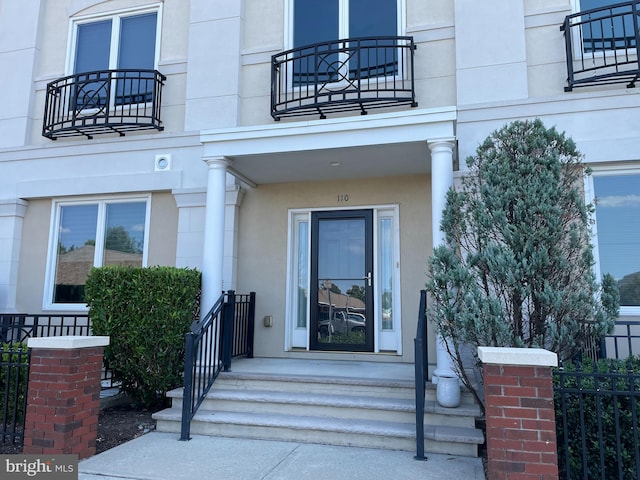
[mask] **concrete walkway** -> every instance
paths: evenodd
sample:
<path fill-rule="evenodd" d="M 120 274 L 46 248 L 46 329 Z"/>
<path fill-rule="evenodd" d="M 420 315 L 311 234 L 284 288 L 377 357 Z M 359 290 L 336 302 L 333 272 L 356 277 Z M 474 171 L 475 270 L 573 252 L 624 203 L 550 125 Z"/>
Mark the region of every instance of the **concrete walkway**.
<path fill-rule="evenodd" d="M 176 434 L 153 432 L 80 462 L 79 480 L 294 480 L 373 480 L 380 479 L 409 480 L 434 480 L 438 479 L 465 480 L 485 480 L 484 471 L 481 459 L 445 455 L 427 454 L 428 461 L 416 461 L 411 452 L 382 450 L 288 442 L 201 436 L 194 436 L 189 442 L 180 442 Z"/>

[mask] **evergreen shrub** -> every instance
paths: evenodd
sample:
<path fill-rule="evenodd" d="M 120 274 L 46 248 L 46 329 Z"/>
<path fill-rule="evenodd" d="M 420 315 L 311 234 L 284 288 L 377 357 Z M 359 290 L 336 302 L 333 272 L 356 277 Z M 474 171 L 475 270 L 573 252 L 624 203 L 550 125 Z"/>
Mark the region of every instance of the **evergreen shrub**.
<path fill-rule="evenodd" d="M 459 375 L 481 404 L 483 400 L 467 372 L 470 367 L 463 354 L 468 350 L 477 357 L 477 346 L 543 348 L 557 353 L 561 360 L 571 358 L 612 329 L 619 310 L 619 293 L 612 275 L 604 274 L 601 285 L 595 276 L 591 226 L 593 205 L 585 205 L 584 192 L 585 178 L 591 171 L 582 165 L 582 156 L 571 139 L 537 120 L 515 121 L 492 133 L 467 160 L 468 169 L 457 186 L 448 190 L 441 228 L 446 236 L 446 244 L 435 247 L 429 262 L 427 289 L 430 294 L 429 316 L 446 345 Z"/>
<path fill-rule="evenodd" d="M 163 404 L 166 391 L 181 385 L 184 366 L 185 336 L 194 320 L 198 318 L 201 275 L 197 270 L 171 267 L 158 267 L 140 268 L 117 266 L 107 266 L 91 270 L 86 283 L 85 294 L 94 335 L 110 335 L 110 343 L 105 349 L 105 359 L 113 373 L 113 380 L 121 383 L 121 389 L 129 394 L 135 402 L 147 408 Z"/>

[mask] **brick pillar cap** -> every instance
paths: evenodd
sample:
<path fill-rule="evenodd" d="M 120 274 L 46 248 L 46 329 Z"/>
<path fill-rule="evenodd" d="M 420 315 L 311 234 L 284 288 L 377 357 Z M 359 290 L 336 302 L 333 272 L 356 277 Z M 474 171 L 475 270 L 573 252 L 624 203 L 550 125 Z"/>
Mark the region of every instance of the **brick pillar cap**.
<path fill-rule="evenodd" d="M 27 344 L 29 348 L 52 349 L 75 349 L 97 347 L 109 345 L 110 336 L 56 336 L 54 337 L 45 337 L 29 338 Z"/>
<path fill-rule="evenodd" d="M 549 366 L 554 367 L 558 365 L 558 361 L 557 354 L 547 350 L 539 348 L 521 348 L 499 347 L 478 347 L 478 356 L 481 361 L 486 364 L 518 365 L 535 366 Z"/>

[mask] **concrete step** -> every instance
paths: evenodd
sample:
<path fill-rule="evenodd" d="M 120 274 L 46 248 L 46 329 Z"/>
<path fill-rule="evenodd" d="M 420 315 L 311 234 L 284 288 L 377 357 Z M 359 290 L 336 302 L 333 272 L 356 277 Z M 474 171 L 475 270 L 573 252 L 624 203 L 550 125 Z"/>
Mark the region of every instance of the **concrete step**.
<path fill-rule="evenodd" d="M 415 386 L 413 381 L 387 379 L 383 378 L 379 379 L 312 375 L 270 374 L 221 372 L 216 381 L 216 388 L 230 390 L 235 389 L 239 390 L 280 391 L 326 394 L 328 390 L 333 394 L 356 395 L 361 395 L 385 398 L 400 398 L 415 401 Z M 425 400 L 436 402 L 436 385 L 429 382 L 425 387 Z M 462 387 L 461 394 L 461 405 L 475 405 L 475 401 L 471 393 Z"/>
<path fill-rule="evenodd" d="M 200 410 L 195 416 L 191 426 L 191 434 L 210 435 L 292 441 L 396 450 L 415 451 L 415 427 L 412 423 L 346 419 L 294 415 Z M 482 433 L 474 428 L 425 425 L 425 452 L 470 456 L 477 456 L 477 445 L 484 442 Z M 154 414 L 158 431 L 179 433 L 181 412 L 178 408 L 170 408 Z"/>
<path fill-rule="evenodd" d="M 383 421 L 411 423 L 415 421 L 415 399 L 374 397 L 365 395 L 350 395 L 320 394 L 284 391 L 240 390 L 230 390 L 215 388 L 210 391 L 200 407 L 202 410 L 217 411 L 281 414 L 285 413 L 295 415 L 367 420 L 372 419 Z M 446 408 L 439 406 L 434 400 L 426 400 L 425 405 L 425 424 L 465 427 L 475 427 L 475 417 L 480 416 L 480 410 L 476 405 L 464 404 L 457 408 Z M 181 389 L 170 393 L 173 407 L 182 409 Z"/>
<path fill-rule="evenodd" d="M 340 370 L 342 376 L 318 375 L 318 371 L 308 374 L 285 372 L 221 372 L 191 423 L 191 434 L 217 435 L 355 446 L 415 451 L 415 390 L 413 382 L 407 379 L 344 376 L 344 370 Z M 436 403 L 436 386 L 430 383 L 426 385 L 425 404 L 425 452 L 477 456 L 478 445 L 484 442 L 482 431 L 475 429 L 475 420 L 481 413 L 469 392 L 462 391 L 463 404 L 456 408 L 443 408 Z M 179 433 L 180 428 L 183 388 L 169 392 L 172 402 L 172 408 L 154 414 L 158 431 Z"/>

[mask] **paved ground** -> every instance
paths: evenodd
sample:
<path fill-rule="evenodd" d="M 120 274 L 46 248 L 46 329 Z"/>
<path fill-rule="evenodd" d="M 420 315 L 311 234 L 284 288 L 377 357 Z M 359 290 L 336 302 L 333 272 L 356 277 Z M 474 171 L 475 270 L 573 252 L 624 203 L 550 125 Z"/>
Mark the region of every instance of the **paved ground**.
<path fill-rule="evenodd" d="M 152 432 L 79 463 L 79 480 L 205 480 L 209 479 L 224 480 L 373 480 L 380 479 L 409 480 L 434 480 L 438 479 L 465 480 L 485 480 L 484 471 L 481 459 L 444 455 L 428 454 L 428 461 L 416 461 L 411 452 L 394 451 L 286 442 L 202 436 L 194 436 L 189 442 L 180 442 L 177 435 L 172 433 Z"/>

